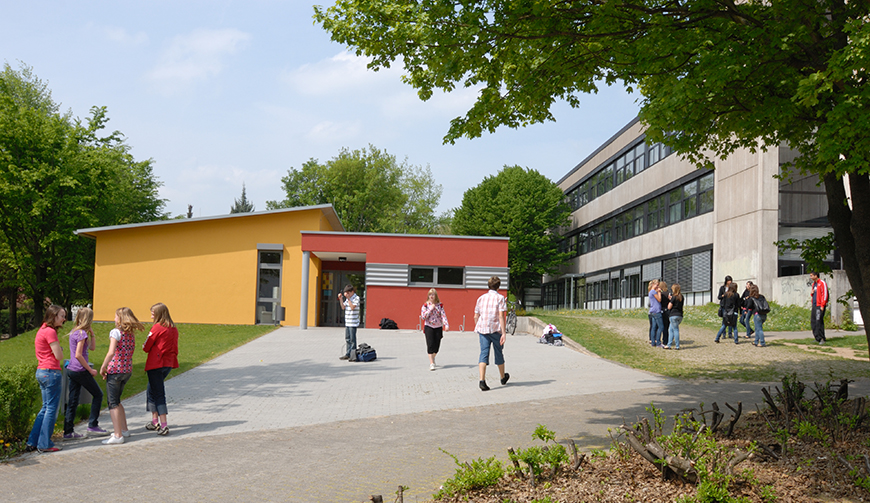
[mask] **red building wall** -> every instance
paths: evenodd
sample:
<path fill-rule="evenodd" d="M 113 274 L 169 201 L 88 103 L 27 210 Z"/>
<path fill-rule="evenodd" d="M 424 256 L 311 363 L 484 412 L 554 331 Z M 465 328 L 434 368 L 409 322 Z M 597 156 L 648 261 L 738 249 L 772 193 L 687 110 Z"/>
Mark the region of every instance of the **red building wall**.
<path fill-rule="evenodd" d="M 403 235 L 352 233 L 334 233 L 302 232 L 302 251 L 337 253 L 354 253 L 365 254 L 367 263 L 457 267 L 508 267 L 508 239 L 502 238 Z M 415 329 L 419 321 L 420 308 L 425 303 L 430 286 L 386 286 L 370 285 L 366 284 L 366 327 L 375 329 L 382 318 L 390 318 L 396 321 L 400 329 Z M 487 290 L 441 286 L 436 288 L 443 304 L 452 330 L 459 330 L 465 316 L 464 329 L 469 332 L 474 330 L 473 313 L 476 299 Z M 499 292 L 506 296 L 506 291 L 503 287 Z M 507 278 L 502 278 L 502 284 L 506 284 Z"/>

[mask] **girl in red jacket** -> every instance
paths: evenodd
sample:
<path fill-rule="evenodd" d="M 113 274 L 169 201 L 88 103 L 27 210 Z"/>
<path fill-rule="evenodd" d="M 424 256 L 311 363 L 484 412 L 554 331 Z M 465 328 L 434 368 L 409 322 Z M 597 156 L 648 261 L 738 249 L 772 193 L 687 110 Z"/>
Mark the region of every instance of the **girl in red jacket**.
<path fill-rule="evenodd" d="M 167 421 L 167 411 L 164 382 L 171 370 L 178 367 L 178 331 L 170 316 L 167 306 L 162 303 L 157 303 L 151 307 L 151 316 L 154 323 L 142 348 L 148 354 L 145 367 L 148 378 L 148 383 L 146 393 L 146 409 L 152 413 L 152 421 L 146 424 L 146 429 L 152 431 L 156 430 L 158 435 L 167 435 L 169 431 Z"/>

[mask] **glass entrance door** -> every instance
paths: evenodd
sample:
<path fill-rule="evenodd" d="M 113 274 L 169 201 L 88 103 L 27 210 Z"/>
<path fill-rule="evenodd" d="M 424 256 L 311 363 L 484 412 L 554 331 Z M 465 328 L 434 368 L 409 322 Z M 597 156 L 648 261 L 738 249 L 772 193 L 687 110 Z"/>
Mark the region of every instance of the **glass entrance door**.
<path fill-rule="evenodd" d="M 320 287 L 321 295 L 319 325 L 324 326 L 344 326 L 344 311 L 337 298 L 339 293 L 349 284 L 353 285 L 357 295 L 361 298 L 360 327 L 365 328 L 365 274 L 348 271 L 322 271 L 321 276 L 321 283 Z"/>
<path fill-rule="evenodd" d="M 279 324 L 280 318 L 277 314 L 280 312 L 281 296 L 282 252 L 278 251 L 260 251 L 259 256 L 257 301 L 256 316 L 256 324 L 261 325 Z"/>

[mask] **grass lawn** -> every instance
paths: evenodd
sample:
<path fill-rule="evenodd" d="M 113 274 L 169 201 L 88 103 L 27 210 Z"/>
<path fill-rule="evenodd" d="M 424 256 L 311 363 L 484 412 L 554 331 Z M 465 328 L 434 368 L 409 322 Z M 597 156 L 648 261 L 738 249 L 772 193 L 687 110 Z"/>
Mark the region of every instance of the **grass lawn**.
<path fill-rule="evenodd" d="M 172 371 L 170 378 L 197 366 L 248 342 L 274 330 L 274 326 L 211 325 L 199 324 L 179 324 L 179 368 Z M 35 329 L 11 339 L 0 342 L 0 366 L 9 366 L 21 363 L 36 363 L 34 351 Z M 147 353 L 141 350 L 151 324 L 147 322 L 145 332 L 136 332 L 136 350 L 133 357 L 133 373 L 125 388 L 122 399 L 129 397 L 145 390 L 147 385 L 147 376 L 144 370 Z M 109 332 L 114 327 L 114 323 L 94 323 L 93 328 L 96 338 L 96 349 L 90 352 L 89 358 L 94 367 L 99 369 L 107 353 L 109 346 Z M 59 331 L 59 339 L 65 358 L 70 358 L 68 334 L 75 325 L 71 322 L 67 322 Z M 97 379 L 105 394 L 105 383 L 98 375 Z M 62 428 L 63 420 L 59 413 L 58 423 Z M 102 419 L 108 422 L 108 414 Z"/>
<path fill-rule="evenodd" d="M 810 330 L 810 309 L 796 306 L 782 306 L 770 301 L 771 310 L 764 325 L 765 331 L 795 331 Z M 721 319 L 718 315 L 719 304 L 714 303 L 698 306 L 684 306 L 684 318 L 681 324 L 717 330 L 721 325 Z M 594 311 L 594 317 L 611 318 L 619 318 L 648 319 L 648 308 L 637 308 L 622 310 L 602 310 Z M 527 313 L 534 316 L 560 315 L 583 312 L 591 314 L 591 311 L 550 311 L 536 310 Z M 826 313 L 826 327 L 833 328 L 830 319 L 830 309 Z"/>
<path fill-rule="evenodd" d="M 797 339 L 787 341 L 794 344 L 806 345 L 808 350 L 823 353 L 836 353 L 835 348 L 840 348 L 853 350 L 858 357 L 868 357 L 868 343 L 865 335 L 856 335 L 854 336 L 846 336 L 829 338 L 824 346 L 819 346 L 814 338 Z"/>

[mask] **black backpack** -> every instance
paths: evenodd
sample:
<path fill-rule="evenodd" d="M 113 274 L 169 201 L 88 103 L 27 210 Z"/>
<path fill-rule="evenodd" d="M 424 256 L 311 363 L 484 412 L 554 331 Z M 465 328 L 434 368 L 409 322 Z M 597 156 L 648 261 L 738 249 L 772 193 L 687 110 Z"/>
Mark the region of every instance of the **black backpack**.
<path fill-rule="evenodd" d="M 388 318 L 382 318 L 382 319 L 379 324 L 380 329 L 387 329 L 394 330 L 398 329 L 397 323 L 393 320 Z"/>
<path fill-rule="evenodd" d="M 753 299 L 755 306 L 755 310 L 760 314 L 768 314 L 771 309 L 764 296 L 760 296 Z"/>

